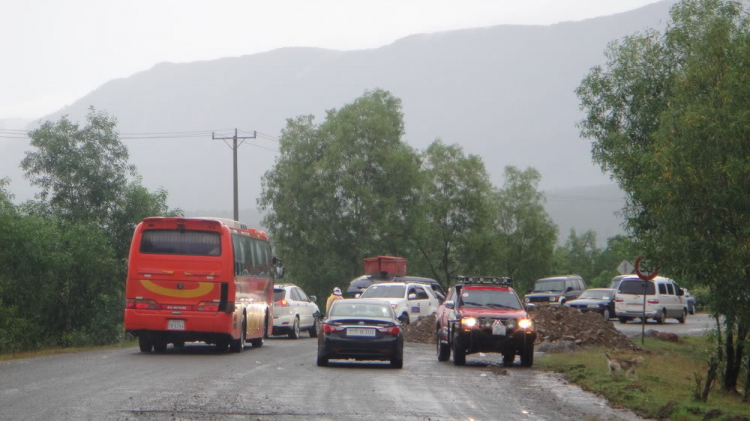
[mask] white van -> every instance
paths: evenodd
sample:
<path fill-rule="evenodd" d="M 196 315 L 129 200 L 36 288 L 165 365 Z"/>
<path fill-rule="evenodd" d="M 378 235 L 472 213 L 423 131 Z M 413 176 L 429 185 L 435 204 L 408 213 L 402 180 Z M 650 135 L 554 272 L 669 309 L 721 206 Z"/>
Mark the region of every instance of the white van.
<path fill-rule="evenodd" d="M 688 309 L 683 290 L 671 279 L 660 276 L 651 281 L 644 281 L 636 276 L 632 276 L 621 279 L 615 297 L 615 313 L 621 323 L 626 323 L 630 320 L 644 317 L 644 292 L 646 297 L 645 304 L 645 319 L 652 319 L 661 324 L 668 318 L 673 318 L 684 324 L 688 313 Z"/>

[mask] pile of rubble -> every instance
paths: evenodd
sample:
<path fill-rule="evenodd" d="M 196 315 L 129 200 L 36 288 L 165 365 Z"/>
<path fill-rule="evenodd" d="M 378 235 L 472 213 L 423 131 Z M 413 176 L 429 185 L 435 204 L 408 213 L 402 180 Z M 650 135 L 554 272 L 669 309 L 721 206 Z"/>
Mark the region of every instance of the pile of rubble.
<path fill-rule="evenodd" d="M 600 313 L 594 312 L 587 312 L 583 313 L 571 307 L 546 305 L 538 307 L 531 311 L 530 314 L 535 323 L 537 334 L 537 351 L 552 351 L 578 347 L 599 347 L 620 350 L 638 350 L 641 348 L 633 342 L 624 334 L 615 328 L 612 322 L 604 319 Z"/>
<path fill-rule="evenodd" d="M 563 306 L 543 306 L 532 310 L 530 314 L 535 323 L 537 334 L 537 350 L 545 352 L 564 351 L 584 347 L 599 347 L 618 350 L 640 350 L 639 346 L 614 327 L 613 323 L 604 319 L 601 314 L 593 312 L 582 313 L 574 309 Z M 436 320 L 434 315 L 421 318 L 404 328 L 405 341 L 430 344 L 435 344 L 435 332 Z"/>
<path fill-rule="evenodd" d="M 436 344 L 436 339 L 435 335 L 436 331 L 436 319 L 435 315 L 421 317 L 415 322 L 408 325 L 404 328 L 404 338 L 406 342 L 410 342 L 432 344 Z"/>

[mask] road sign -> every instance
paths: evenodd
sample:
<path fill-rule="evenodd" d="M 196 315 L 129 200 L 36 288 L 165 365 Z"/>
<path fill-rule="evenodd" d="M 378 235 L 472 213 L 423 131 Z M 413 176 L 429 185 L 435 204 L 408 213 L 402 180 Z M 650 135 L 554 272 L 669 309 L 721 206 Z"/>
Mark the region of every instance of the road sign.
<path fill-rule="evenodd" d="M 616 270 L 622 275 L 630 274 L 634 273 L 634 267 L 628 260 L 624 260 L 617 266 Z"/>
<path fill-rule="evenodd" d="M 658 274 L 659 270 L 658 266 L 653 265 L 649 262 L 642 256 L 638 256 L 636 260 L 635 265 L 635 269 L 636 273 L 640 279 L 644 280 L 649 281 L 653 280 Z"/>

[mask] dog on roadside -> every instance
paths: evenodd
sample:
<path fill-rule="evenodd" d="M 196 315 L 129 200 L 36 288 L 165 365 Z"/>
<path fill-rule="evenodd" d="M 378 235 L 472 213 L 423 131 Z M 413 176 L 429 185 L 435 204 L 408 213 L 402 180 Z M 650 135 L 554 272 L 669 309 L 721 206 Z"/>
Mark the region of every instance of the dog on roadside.
<path fill-rule="evenodd" d="M 637 380 L 636 371 L 637 366 L 643 363 L 645 360 L 643 356 L 640 356 L 632 360 L 628 360 L 621 358 L 614 358 L 605 353 L 610 374 L 614 376 L 616 372 L 620 371 L 624 372 L 626 376 L 631 376 L 633 380 Z"/>

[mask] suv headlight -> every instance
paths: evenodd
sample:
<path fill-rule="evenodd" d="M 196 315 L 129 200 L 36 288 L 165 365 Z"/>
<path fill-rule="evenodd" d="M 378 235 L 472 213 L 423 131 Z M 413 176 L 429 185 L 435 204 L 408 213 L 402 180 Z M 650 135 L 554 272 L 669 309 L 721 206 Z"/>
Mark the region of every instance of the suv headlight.
<path fill-rule="evenodd" d="M 519 328 L 526 329 L 533 329 L 533 321 L 530 319 L 520 319 L 519 318 L 518 323 Z"/>
<path fill-rule="evenodd" d="M 465 317 L 461 319 L 461 324 L 462 328 L 467 329 L 471 329 L 477 326 L 478 322 L 477 318 L 473 317 Z"/>

